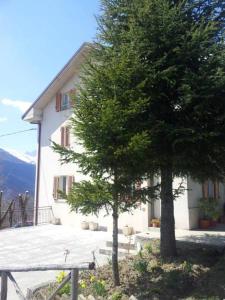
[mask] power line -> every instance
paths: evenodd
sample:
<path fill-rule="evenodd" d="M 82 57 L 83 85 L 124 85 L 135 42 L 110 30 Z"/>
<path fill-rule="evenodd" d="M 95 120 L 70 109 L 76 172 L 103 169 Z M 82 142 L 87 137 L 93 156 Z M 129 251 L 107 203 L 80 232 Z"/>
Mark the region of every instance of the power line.
<path fill-rule="evenodd" d="M 3 137 L 17 134 L 29 131 L 34 131 L 35 130 L 36 131 L 38 129 L 34 128 L 30 128 L 30 129 L 19 131 L 9 133 L 1 135 L 0 134 L 0 138 Z"/>

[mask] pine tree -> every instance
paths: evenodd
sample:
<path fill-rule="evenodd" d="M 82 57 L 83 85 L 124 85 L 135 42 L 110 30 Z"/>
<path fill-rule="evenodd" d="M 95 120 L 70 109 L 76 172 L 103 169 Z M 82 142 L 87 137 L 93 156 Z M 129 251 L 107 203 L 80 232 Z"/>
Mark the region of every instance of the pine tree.
<path fill-rule="evenodd" d="M 83 76 L 79 103 L 76 103 L 75 115 L 72 121 L 75 135 L 81 140 L 84 150 L 82 154 L 60 149 L 63 161 L 77 161 L 83 172 L 91 176 L 93 181 L 74 184 L 73 194 L 69 200 L 74 209 L 80 208 L 88 213 L 106 205 L 108 198 L 114 213 L 114 237 L 113 262 L 115 284 L 119 284 L 117 256 L 117 228 L 118 210 L 121 204 L 127 209 L 127 203 L 136 204 L 137 197 L 132 187 L 134 183 L 150 174 L 161 175 L 161 254 L 164 258 L 176 255 L 173 200 L 173 176 L 191 176 L 199 180 L 207 178 L 223 178 L 225 167 L 225 72 L 224 23 L 224 1 L 209 0 L 205 1 L 189 0 L 184 1 L 158 0 L 102 0 L 102 14 L 98 19 L 99 24 L 98 39 L 93 51 L 92 63 L 89 63 Z M 149 191 L 142 189 L 138 196 L 145 202 Z M 84 201 L 94 206 L 86 211 Z"/>
<path fill-rule="evenodd" d="M 141 1 L 135 0 L 130 2 L 130 9 L 128 14 L 127 27 L 120 32 L 128 51 L 136 52 L 136 61 L 142 71 L 140 78 L 141 82 L 146 82 L 143 86 L 142 93 L 148 96 L 149 101 L 146 109 L 142 115 L 142 119 L 146 120 L 145 128 L 148 133 L 150 143 L 146 157 L 146 162 L 149 162 L 148 169 L 157 171 L 161 177 L 161 256 L 166 257 L 176 256 L 176 249 L 174 223 L 173 192 L 173 176 L 191 176 L 200 181 L 207 178 L 223 178 L 225 167 L 225 133 L 224 129 L 225 119 L 225 55 L 224 32 L 225 1 L 215 0 L 203 1 L 191 0 L 181 1 L 159 0 Z"/>
<path fill-rule="evenodd" d="M 113 231 L 112 264 L 114 284 L 120 285 L 118 265 L 118 222 L 119 214 L 134 209 L 141 202 L 145 203 L 156 196 L 157 187 L 149 187 L 139 186 L 147 175 L 143 173 L 142 162 L 149 144 L 147 132 L 139 128 L 137 133 L 135 116 L 143 110 L 146 102 L 145 95 L 142 95 L 140 80 L 138 81 L 135 64 L 135 57 L 132 56 L 132 52 L 127 53 L 121 49 L 115 48 L 98 43 L 93 48 L 83 72 L 79 94 L 74 101 L 74 115 L 71 121 L 71 125 L 74 135 L 83 148 L 80 153 L 72 150 L 63 148 L 54 143 L 53 149 L 60 154 L 62 163 L 75 162 L 79 167 L 83 174 L 88 175 L 89 179 L 79 182 L 75 182 L 71 191 L 68 195 L 64 195 L 73 210 L 85 214 L 98 214 L 103 208 L 107 214 L 112 214 L 113 220 Z"/>

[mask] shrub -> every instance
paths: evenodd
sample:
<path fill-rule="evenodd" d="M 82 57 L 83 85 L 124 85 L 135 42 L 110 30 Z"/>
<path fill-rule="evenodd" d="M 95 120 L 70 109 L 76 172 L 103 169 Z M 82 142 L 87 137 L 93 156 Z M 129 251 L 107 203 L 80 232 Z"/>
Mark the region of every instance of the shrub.
<path fill-rule="evenodd" d="M 69 283 L 67 283 L 60 289 L 59 294 L 60 296 L 64 294 L 69 295 L 70 293 L 71 288 Z M 64 279 L 67 275 L 65 272 L 66 271 L 61 271 L 56 277 L 57 284 L 58 283 L 60 284 Z"/>
<path fill-rule="evenodd" d="M 144 248 L 148 254 L 152 254 L 153 252 L 153 248 L 151 244 L 152 243 L 148 243 L 146 244 L 145 244 Z"/>
<path fill-rule="evenodd" d="M 121 300 L 123 296 L 122 292 L 118 291 L 117 291 L 113 293 L 111 297 L 111 300 Z"/>
<path fill-rule="evenodd" d="M 105 282 L 106 281 L 100 280 L 96 280 L 98 281 L 94 281 L 92 284 L 93 291 L 94 291 L 97 296 L 103 296 L 103 297 L 107 295 L 106 287 Z"/>
<path fill-rule="evenodd" d="M 148 269 L 148 262 L 142 259 L 139 259 L 135 261 L 134 264 L 134 269 L 141 274 L 144 274 L 148 272 L 147 267 Z"/>

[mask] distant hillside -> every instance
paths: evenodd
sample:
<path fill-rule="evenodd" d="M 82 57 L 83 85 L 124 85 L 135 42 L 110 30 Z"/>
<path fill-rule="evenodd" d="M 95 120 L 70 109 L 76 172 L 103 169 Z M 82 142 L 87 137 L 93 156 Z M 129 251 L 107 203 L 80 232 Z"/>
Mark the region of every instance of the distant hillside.
<path fill-rule="evenodd" d="M 4 200 L 10 200 L 16 196 L 20 193 L 23 193 L 28 190 L 32 198 L 34 194 L 35 170 L 35 165 L 24 161 L 14 156 L 8 152 L 0 148 L 0 190 L 2 190 L 4 194 Z"/>

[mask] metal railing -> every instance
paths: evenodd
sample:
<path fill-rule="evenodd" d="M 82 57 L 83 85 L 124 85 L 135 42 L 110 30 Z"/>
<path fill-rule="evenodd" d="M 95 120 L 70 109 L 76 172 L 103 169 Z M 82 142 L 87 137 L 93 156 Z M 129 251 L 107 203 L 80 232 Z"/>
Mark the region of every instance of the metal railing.
<path fill-rule="evenodd" d="M 51 206 L 42 206 L 44 207 L 39 207 L 38 210 L 38 224 L 44 224 L 51 223 L 54 217 L 53 211 Z"/>
<path fill-rule="evenodd" d="M 34 225 L 34 209 L 32 208 L 26 208 L 25 213 L 20 209 L 15 209 L 7 211 L 2 211 L 1 214 L 0 218 L 4 216 L 5 216 L 3 221 L 1 224 L 1 228 L 20 227 L 26 226 L 30 226 Z M 38 210 L 38 224 L 46 224 L 50 223 L 53 219 L 54 215 L 53 214 L 52 207 L 50 206 L 43 206 L 45 207 L 40 207 Z"/>

